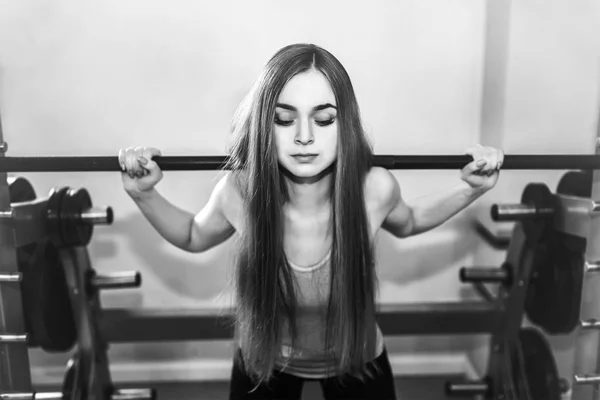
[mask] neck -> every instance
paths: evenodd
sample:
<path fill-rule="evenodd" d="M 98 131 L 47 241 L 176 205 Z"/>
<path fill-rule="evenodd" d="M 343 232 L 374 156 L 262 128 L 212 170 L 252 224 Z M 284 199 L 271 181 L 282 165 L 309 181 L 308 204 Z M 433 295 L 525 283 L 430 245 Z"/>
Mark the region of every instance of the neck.
<path fill-rule="evenodd" d="M 284 178 L 289 197 L 288 204 L 291 208 L 301 212 L 308 212 L 312 213 L 329 207 L 331 203 L 330 196 L 332 180 L 332 170 L 331 168 L 324 171 L 320 174 L 314 177 L 306 178 L 300 178 L 292 175 L 288 172 L 284 170 Z"/>

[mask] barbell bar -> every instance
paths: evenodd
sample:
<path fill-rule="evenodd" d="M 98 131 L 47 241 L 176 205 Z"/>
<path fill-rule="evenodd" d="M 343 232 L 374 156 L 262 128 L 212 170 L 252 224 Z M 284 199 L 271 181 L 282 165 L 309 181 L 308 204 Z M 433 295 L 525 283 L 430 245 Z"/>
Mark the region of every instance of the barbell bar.
<path fill-rule="evenodd" d="M 91 171 L 100 172 L 121 171 L 117 156 L 33 156 L 29 157 L 0 157 L 0 172 L 87 172 Z M 505 155 L 502 169 L 527 170 L 567 170 L 574 169 L 591 170 L 600 169 L 600 155 L 575 155 L 551 154 L 549 155 Z M 473 160 L 471 156 L 463 155 L 374 155 L 374 165 L 390 169 L 438 170 L 447 169 L 460 169 Z M 162 170 L 176 170 L 183 171 L 224 169 L 228 160 L 228 156 L 157 156 L 153 158 Z"/>

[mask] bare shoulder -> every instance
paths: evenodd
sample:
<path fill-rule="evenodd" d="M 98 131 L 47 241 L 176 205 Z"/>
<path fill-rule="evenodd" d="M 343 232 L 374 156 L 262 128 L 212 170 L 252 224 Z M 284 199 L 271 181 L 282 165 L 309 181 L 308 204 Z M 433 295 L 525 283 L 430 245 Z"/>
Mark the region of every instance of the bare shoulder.
<path fill-rule="evenodd" d="M 238 172 L 226 171 L 219 180 L 214 188 L 213 195 L 219 207 L 225 216 L 236 229 L 240 228 L 243 211 L 243 201 L 241 185 L 241 179 L 243 179 Z"/>
<path fill-rule="evenodd" d="M 224 200 L 237 200 L 238 197 L 241 201 L 241 188 L 240 183 L 241 179 L 238 172 L 226 171 L 222 175 L 219 179 L 214 189 L 217 194 Z M 234 199 L 231 199 L 232 196 Z"/>
<path fill-rule="evenodd" d="M 384 210 L 388 210 L 394 207 L 400 197 L 400 187 L 396 179 L 391 172 L 384 168 L 380 167 L 372 167 L 367 175 L 364 186 L 365 199 L 366 203 L 376 207 L 377 209 Z"/>

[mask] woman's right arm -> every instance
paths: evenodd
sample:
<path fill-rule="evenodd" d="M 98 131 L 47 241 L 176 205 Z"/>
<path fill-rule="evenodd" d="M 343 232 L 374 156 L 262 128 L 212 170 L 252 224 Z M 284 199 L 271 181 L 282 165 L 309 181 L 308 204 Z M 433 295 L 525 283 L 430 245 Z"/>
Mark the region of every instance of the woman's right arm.
<path fill-rule="evenodd" d="M 124 188 L 145 217 L 157 232 L 167 241 L 180 249 L 190 252 L 201 252 L 206 251 L 228 239 L 236 231 L 225 215 L 224 207 L 227 196 L 229 174 L 220 180 L 213 191 L 206 205 L 195 215 L 172 204 L 159 193 L 154 187 L 162 178 L 162 173 L 156 163 L 152 161 L 152 157 L 161 154 L 158 150 L 150 148 L 123 149 L 119 153 L 119 160 L 124 171 L 122 175 Z"/>

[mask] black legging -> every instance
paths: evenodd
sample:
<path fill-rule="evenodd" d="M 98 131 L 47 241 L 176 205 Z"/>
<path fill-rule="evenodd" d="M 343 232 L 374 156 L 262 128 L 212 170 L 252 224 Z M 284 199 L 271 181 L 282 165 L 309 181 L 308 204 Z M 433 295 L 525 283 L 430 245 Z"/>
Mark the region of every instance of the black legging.
<path fill-rule="evenodd" d="M 342 381 L 337 377 L 315 380 L 320 383 L 325 400 L 346 400 L 350 399 L 361 400 L 396 400 L 394 379 L 386 349 L 384 349 L 381 355 L 368 364 L 378 366 L 381 372 L 372 379 L 367 377 L 364 382 L 350 376 L 345 376 Z M 255 383 L 244 371 L 240 351 L 238 350 L 235 356 L 231 377 L 229 400 L 248 400 L 252 399 L 273 400 L 300 400 L 305 379 L 279 371 L 275 372 L 272 380 L 266 385 L 260 385 L 254 391 Z"/>

